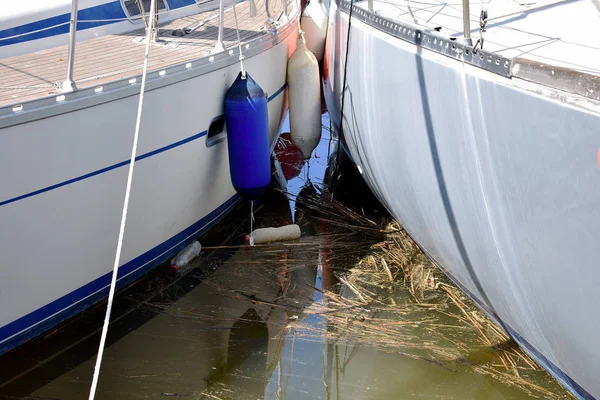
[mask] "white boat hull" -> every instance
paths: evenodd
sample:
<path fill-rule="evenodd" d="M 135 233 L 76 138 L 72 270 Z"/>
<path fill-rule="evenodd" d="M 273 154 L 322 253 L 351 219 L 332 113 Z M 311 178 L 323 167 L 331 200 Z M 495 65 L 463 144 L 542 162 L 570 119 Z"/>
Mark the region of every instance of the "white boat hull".
<path fill-rule="evenodd" d="M 579 398 L 600 397 L 600 350 L 596 344 L 600 327 L 597 308 L 600 277 L 597 266 L 598 252 L 597 239 L 600 235 L 598 141 L 600 106 L 596 103 L 546 87 L 500 76 L 405 42 L 353 17 L 346 74 L 347 78 L 343 114 L 343 137 L 351 156 L 374 192 L 406 230 L 447 274 L 550 372 Z M 349 14 L 339 10 L 332 1 L 325 64 L 325 92 L 330 114 L 339 130 Z"/>
<path fill-rule="evenodd" d="M 139 78 L 134 87 L 109 89 L 91 96 L 84 91 L 55 106 L 52 98 L 25 105 L 25 109 L 0 116 L 0 251 L 4 264 L 0 271 L 0 353 L 14 347 L 103 298 L 107 294 L 116 246 L 135 122 L 139 91 Z M 208 72 L 194 71 L 196 63 L 168 72 L 164 76 L 154 73 L 150 76 L 145 96 L 137 160 L 135 168 L 119 276 L 119 286 L 126 284 L 166 259 L 215 223 L 239 200 L 231 184 L 226 140 L 207 147 L 207 130 L 212 120 L 222 114 L 224 94 L 239 72 L 238 58 L 225 55 L 214 61 Z M 295 47 L 297 24 L 291 21 L 279 31 L 278 37 L 258 45 L 268 48 L 249 55 L 245 62 L 247 70 L 269 96 L 269 118 L 271 141 L 275 140 L 286 107 L 285 92 L 287 59 Z M 55 112 L 52 107 L 64 107 Z"/>

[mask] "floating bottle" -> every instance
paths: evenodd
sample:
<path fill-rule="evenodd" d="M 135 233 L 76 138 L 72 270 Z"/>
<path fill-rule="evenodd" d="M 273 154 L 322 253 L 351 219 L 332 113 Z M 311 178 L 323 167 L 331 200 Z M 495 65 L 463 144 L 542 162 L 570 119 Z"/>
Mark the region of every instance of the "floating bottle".
<path fill-rule="evenodd" d="M 198 241 L 194 241 L 182 250 L 172 259 L 171 264 L 171 268 L 176 271 L 178 271 L 183 267 L 190 263 L 195 257 L 197 257 L 201 250 L 201 245 Z"/>

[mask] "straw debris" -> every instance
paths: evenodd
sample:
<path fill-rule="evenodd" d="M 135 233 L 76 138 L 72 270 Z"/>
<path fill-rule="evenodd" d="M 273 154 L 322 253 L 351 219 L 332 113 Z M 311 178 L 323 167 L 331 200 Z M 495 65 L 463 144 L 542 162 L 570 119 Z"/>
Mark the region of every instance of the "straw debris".
<path fill-rule="evenodd" d="M 321 252 L 325 243 L 335 248 L 335 253 L 345 268 L 340 267 L 340 262 L 324 265 L 324 275 L 330 268 L 338 283 L 328 288 L 316 289 L 323 294 L 322 300 L 311 304 L 303 310 L 303 314 L 318 314 L 326 319 L 328 328 L 319 330 L 312 326 L 300 324 L 302 334 L 324 336 L 337 341 L 349 341 L 372 346 L 435 364 L 452 372 L 465 367 L 475 373 L 490 377 L 506 385 L 521 389 L 531 397 L 551 399 L 570 398 L 570 394 L 565 391 L 457 288 L 445 276 L 421 250 L 397 222 L 389 222 L 383 226 L 349 209 L 329 196 L 317 196 L 301 200 L 313 213 L 312 220 L 325 221 L 331 229 L 317 236 Z M 547 387 L 532 383 L 532 378 L 539 382 L 541 375 Z M 357 248 L 362 248 L 362 254 L 353 261 L 350 256 L 358 254 Z M 332 240 L 323 241 L 324 235 Z"/>
<path fill-rule="evenodd" d="M 241 291 L 236 284 L 227 290 L 217 285 L 217 291 L 223 296 L 286 310 L 289 316 L 285 327 L 306 340 L 343 342 L 374 347 L 384 351 L 424 361 L 451 372 L 466 371 L 489 377 L 505 385 L 520 389 L 531 397 L 550 399 L 572 398 L 569 394 L 539 366 L 457 288 L 446 277 L 421 250 L 397 222 L 384 219 L 378 223 L 348 208 L 325 191 L 310 190 L 295 196 L 296 223 L 302 226 L 303 236 L 297 242 L 275 243 L 253 248 L 243 260 L 230 260 L 228 266 L 237 275 L 228 281 L 235 282 L 251 281 L 244 274 L 270 274 L 281 289 L 276 299 L 255 292 Z M 306 319 L 308 315 L 319 316 L 324 323 L 314 324 L 314 318 Z"/>

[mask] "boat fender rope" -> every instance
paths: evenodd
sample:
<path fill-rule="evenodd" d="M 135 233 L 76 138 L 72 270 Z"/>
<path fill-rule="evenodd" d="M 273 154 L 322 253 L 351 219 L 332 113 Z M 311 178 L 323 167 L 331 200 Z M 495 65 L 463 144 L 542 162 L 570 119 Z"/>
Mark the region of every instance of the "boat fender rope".
<path fill-rule="evenodd" d="M 234 16 L 236 27 L 237 38 L 238 42 L 239 54 L 239 59 L 241 68 L 242 78 L 245 79 L 246 77 L 246 73 L 244 65 L 244 60 L 245 58 L 242 51 L 241 41 L 240 37 L 238 21 L 236 9 L 236 5 L 235 0 L 233 0 L 233 6 Z"/>
<path fill-rule="evenodd" d="M 150 25 L 146 35 L 146 44 L 140 92 L 135 128 L 126 187 L 117 246 L 114 262 L 105 317 L 95 365 L 93 378 L 89 395 L 89 400 L 94 400 L 96 393 L 102 359 L 108 331 L 112 306 L 114 298 L 117 278 L 124 237 L 125 227 L 132 183 L 133 172 L 134 168 L 140 129 L 147 74 L 150 43 L 150 37 L 154 27 L 154 18 L 150 18 Z M 155 10 L 156 0 L 151 0 L 150 10 Z"/>
<path fill-rule="evenodd" d="M 250 205 L 251 203 L 251 207 L 250 222 L 251 226 L 249 238 L 249 244 L 250 246 L 254 246 L 253 226 L 254 220 L 254 216 L 253 205 L 254 201 L 251 200 Z"/>

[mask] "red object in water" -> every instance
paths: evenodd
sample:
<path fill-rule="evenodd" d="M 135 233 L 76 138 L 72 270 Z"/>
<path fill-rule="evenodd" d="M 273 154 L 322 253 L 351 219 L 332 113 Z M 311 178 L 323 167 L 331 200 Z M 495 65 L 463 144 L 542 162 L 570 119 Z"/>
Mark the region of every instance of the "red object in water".
<path fill-rule="evenodd" d="M 324 91 L 322 89 L 321 92 L 321 113 L 322 115 L 328 112 L 327 107 L 324 95 Z"/>
<path fill-rule="evenodd" d="M 179 268 L 178 267 L 178 266 L 174 264 L 172 265 L 171 266 L 171 270 L 172 270 L 176 272 L 177 272 Z"/>
<path fill-rule="evenodd" d="M 298 176 L 303 167 L 305 161 L 301 151 L 292 143 L 290 133 L 284 133 L 280 135 L 276 144 L 274 153 L 281 166 L 285 179 L 288 181 Z"/>
<path fill-rule="evenodd" d="M 331 82 L 328 82 L 329 80 L 330 60 L 328 54 L 329 50 L 327 45 L 325 48 L 325 53 L 322 62 L 320 70 L 321 75 L 322 79 L 321 102 L 321 110 L 323 114 L 327 112 L 327 108 L 324 95 L 324 89 L 326 83 L 331 85 Z"/>
<path fill-rule="evenodd" d="M 329 77 L 330 67 L 330 63 L 329 50 L 327 44 L 326 44 L 324 52 L 325 52 L 322 62 L 321 67 L 321 76 L 324 81 L 328 81 Z"/>

